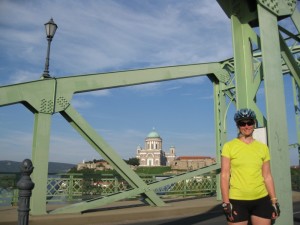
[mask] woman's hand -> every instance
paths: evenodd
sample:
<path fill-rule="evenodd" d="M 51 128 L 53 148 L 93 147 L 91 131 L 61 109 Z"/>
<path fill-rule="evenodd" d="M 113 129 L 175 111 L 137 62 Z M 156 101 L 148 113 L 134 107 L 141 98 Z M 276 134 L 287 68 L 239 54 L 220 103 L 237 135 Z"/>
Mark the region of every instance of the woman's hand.
<path fill-rule="evenodd" d="M 278 202 L 274 202 L 276 203 L 272 203 L 273 208 L 272 219 L 277 219 L 280 215 L 280 207 L 278 206 L 280 206 Z"/>
<path fill-rule="evenodd" d="M 225 215 L 228 219 L 230 221 L 234 221 L 233 213 L 235 215 L 237 215 L 237 214 L 234 210 L 233 212 L 233 207 L 231 203 L 224 203 L 222 204 L 223 210 L 223 211 Z"/>

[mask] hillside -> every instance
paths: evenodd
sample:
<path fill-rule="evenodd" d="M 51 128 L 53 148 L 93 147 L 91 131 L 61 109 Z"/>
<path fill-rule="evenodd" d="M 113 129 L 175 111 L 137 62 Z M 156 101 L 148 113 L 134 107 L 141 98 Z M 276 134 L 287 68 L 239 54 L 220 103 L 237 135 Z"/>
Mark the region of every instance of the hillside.
<path fill-rule="evenodd" d="M 0 160 L 0 172 L 3 173 L 15 173 L 20 172 L 20 166 L 21 162 L 12 161 L 8 160 Z M 49 173 L 62 173 L 66 172 L 73 167 L 77 165 L 74 164 L 64 163 L 53 162 L 49 162 Z"/>

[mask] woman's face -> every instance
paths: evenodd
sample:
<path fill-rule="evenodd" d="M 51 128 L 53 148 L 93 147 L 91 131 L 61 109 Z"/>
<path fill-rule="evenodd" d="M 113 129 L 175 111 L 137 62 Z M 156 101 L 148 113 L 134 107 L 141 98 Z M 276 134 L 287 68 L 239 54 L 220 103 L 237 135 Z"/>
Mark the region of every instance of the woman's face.
<path fill-rule="evenodd" d="M 241 135 L 247 137 L 252 136 L 253 130 L 254 132 L 255 121 L 253 120 L 241 120 L 243 121 L 238 121 L 237 124 L 238 127 Z"/>

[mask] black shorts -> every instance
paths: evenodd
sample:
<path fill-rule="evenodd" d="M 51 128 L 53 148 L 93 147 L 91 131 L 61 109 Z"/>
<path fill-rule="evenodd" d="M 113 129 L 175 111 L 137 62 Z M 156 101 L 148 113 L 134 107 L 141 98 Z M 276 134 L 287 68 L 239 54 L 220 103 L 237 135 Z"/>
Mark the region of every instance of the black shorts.
<path fill-rule="evenodd" d="M 230 199 L 230 203 L 231 203 L 233 207 L 233 211 L 236 211 L 237 215 L 236 216 L 233 212 L 234 221 L 230 221 L 234 223 L 237 222 L 248 221 L 252 215 L 263 218 L 270 219 L 272 218 L 273 209 L 269 196 L 267 196 L 262 198 L 254 200 L 238 200 Z"/>

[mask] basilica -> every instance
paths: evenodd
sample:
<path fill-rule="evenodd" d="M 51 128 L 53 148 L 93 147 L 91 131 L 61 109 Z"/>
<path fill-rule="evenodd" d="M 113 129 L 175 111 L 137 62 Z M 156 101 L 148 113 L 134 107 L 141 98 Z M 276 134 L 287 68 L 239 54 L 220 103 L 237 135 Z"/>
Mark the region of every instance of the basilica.
<path fill-rule="evenodd" d="M 171 146 L 168 153 L 164 152 L 162 148 L 162 139 L 158 133 L 153 129 L 147 136 L 145 139 L 144 149 L 140 146 L 137 146 L 136 157 L 139 161 L 141 167 L 170 166 L 174 170 L 194 170 L 211 165 L 216 163 L 215 159 L 211 157 L 207 156 L 180 156 L 176 158 L 175 151 L 175 147 Z"/>
<path fill-rule="evenodd" d="M 136 158 L 138 158 L 140 163 L 140 166 L 170 166 L 175 159 L 175 147 L 170 147 L 169 152 L 169 153 L 164 152 L 162 148 L 162 139 L 158 133 L 157 133 L 154 128 L 147 136 L 145 139 L 144 149 L 140 146 L 137 147 Z"/>

